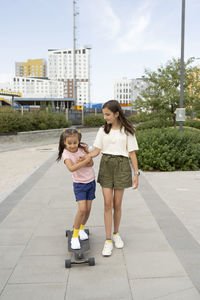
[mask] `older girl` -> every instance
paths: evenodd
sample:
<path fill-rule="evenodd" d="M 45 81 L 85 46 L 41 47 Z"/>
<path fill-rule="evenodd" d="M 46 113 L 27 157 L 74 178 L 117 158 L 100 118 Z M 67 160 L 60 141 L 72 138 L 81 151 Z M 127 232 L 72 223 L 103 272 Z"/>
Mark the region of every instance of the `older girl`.
<path fill-rule="evenodd" d="M 106 124 L 99 129 L 94 144 L 94 150 L 89 153 L 86 157 L 96 157 L 101 151 L 102 155 L 97 182 L 99 182 L 101 186 L 104 199 L 104 218 L 106 235 L 106 239 L 102 253 L 103 256 L 109 256 L 112 254 L 113 246 L 112 239 L 116 248 L 123 248 L 124 243 L 119 233 L 119 229 L 121 217 L 121 207 L 124 189 L 132 186 L 135 190 L 138 186 L 138 178 L 139 174 L 137 160 L 135 150 L 138 150 L 138 144 L 135 135 L 135 131 L 131 123 L 126 118 L 117 100 L 110 100 L 103 105 L 102 110 Z M 134 171 L 134 176 L 132 180 L 131 168 L 129 162 L 129 155 Z M 112 227 L 112 216 L 114 221 L 114 229 L 113 236 L 111 236 Z M 114 208 L 114 214 L 112 215 L 112 211 Z"/>

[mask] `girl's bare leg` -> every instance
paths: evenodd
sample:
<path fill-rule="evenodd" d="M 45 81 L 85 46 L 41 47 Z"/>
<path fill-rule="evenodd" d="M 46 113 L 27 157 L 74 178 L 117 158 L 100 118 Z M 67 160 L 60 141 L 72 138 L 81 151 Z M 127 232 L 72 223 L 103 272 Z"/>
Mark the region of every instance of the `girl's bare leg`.
<path fill-rule="evenodd" d="M 86 200 L 82 200 L 77 202 L 78 204 L 78 209 L 77 213 L 75 217 L 74 223 L 74 227 L 75 229 L 79 229 L 81 224 L 84 224 L 82 223 L 85 218 L 86 214 L 87 207 L 86 204 Z"/>
<path fill-rule="evenodd" d="M 102 191 L 104 199 L 104 217 L 105 227 L 106 235 L 106 239 L 111 239 L 112 223 L 112 218 L 113 200 L 113 189 L 111 188 L 104 188 L 103 186 Z"/>
<path fill-rule="evenodd" d="M 82 223 L 80 224 L 85 225 L 89 217 L 91 209 L 92 201 L 94 200 L 87 200 L 86 203 L 86 211 L 85 215 L 82 220 Z"/>
<path fill-rule="evenodd" d="M 122 209 L 121 209 L 123 194 L 124 194 L 124 190 L 114 190 L 114 199 L 113 203 L 114 209 L 114 213 L 113 217 L 114 221 L 114 232 L 116 233 L 118 232 L 121 218 L 121 213 Z"/>

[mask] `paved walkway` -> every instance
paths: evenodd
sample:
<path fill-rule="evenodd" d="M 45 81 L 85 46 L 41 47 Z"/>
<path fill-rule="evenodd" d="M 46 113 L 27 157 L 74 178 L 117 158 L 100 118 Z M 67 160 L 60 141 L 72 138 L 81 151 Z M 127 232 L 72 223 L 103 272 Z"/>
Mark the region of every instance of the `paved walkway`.
<path fill-rule="evenodd" d="M 131 189 L 126 190 L 123 205 L 123 214 L 120 232 L 124 239 L 125 245 L 124 250 L 114 249 L 112 257 L 102 258 L 101 252 L 104 241 L 103 200 L 99 186 L 97 185 L 96 199 L 93 204 L 91 216 L 87 224 L 90 230 L 91 256 L 95 256 L 96 264 L 93 268 L 86 265 L 74 266 L 70 269 L 65 269 L 64 264 L 66 258 L 70 257 L 67 248 L 67 240 L 65 236 L 65 230 L 72 227 L 76 206 L 72 190 L 71 175 L 62 164 L 55 163 L 56 151 L 38 168 L 0 204 L 0 300 L 89 300 L 127 300 L 131 299 L 138 300 L 200 300 L 200 220 L 200 205 L 199 190 L 200 172 L 176 172 L 157 173 L 143 172 L 140 178 L 140 187 L 136 192 Z M 95 132 L 83 133 L 83 140 L 91 145 L 95 136 Z M 95 158 L 95 172 L 98 170 L 99 158 Z"/>

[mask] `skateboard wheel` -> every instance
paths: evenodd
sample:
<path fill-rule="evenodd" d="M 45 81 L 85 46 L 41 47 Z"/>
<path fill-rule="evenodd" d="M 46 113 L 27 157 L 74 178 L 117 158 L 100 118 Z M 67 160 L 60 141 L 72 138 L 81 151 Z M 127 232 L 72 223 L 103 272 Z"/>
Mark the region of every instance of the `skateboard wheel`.
<path fill-rule="evenodd" d="M 89 229 L 85 229 L 85 231 L 89 236 Z"/>
<path fill-rule="evenodd" d="M 69 230 L 66 230 L 66 237 L 68 237 Z"/>
<path fill-rule="evenodd" d="M 90 257 L 88 260 L 89 264 L 89 266 L 94 266 L 95 264 L 95 258 L 94 257 Z"/>
<path fill-rule="evenodd" d="M 65 260 L 65 268 L 71 268 L 71 261 L 72 260 L 69 259 Z"/>

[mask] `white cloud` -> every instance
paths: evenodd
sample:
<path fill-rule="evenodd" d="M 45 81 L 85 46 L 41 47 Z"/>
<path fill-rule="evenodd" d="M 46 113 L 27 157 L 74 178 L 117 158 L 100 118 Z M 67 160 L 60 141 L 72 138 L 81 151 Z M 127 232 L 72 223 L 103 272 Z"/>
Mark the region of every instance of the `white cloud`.
<path fill-rule="evenodd" d="M 111 42 L 111 47 L 115 53 L 125 53 L 137 51 L 154 51 L 161 52 L 165 57 L 179 55 L 179 49 L 177 49 L 176 41 L 165 41 L 165 37 L 159 33 L 159 19 L 154 20 L 153 15 L 157 4 L 157 0 L 148 1 L 150 0 L 141 1 L 137 7 L 133 5 L 132 9 L 126 17 L 122 18 L 119 13 L 116 13 L 109 0 L 97 1 L 93 9 L 95 20 L 95 27 L 99 36 L 100 35 L 105 39 Z"/>
<path fill-rule="evenodd" d="M 125 34 L 121 34 L 117 39 L 117 47 L 118 51 L 123 52 L 133 51 L 138 49 L 143 43 L 144 39 L 144 37 L 146 34 L 145 30 L 147 29 L 150 23 L 150 15 L 145 14 L 136 18 L 134 16 L 131 21 L 127 24 L 128 30 L 126 30 Z"/>
<path fill-rule="evenodd" d="M 92 6 L 93 16 L 95 20 L 95 28 L 94 28 L 97 33 L 103 36 L 107 39 L 115 39 L 117 36 L 120 30 L 121 25 L 120 20 L 120 19 L 116 14 L 110 4 L 108 0 L 102 0 L 100 1 L 94 1 L 90 3 L 94 6 Z"/>

